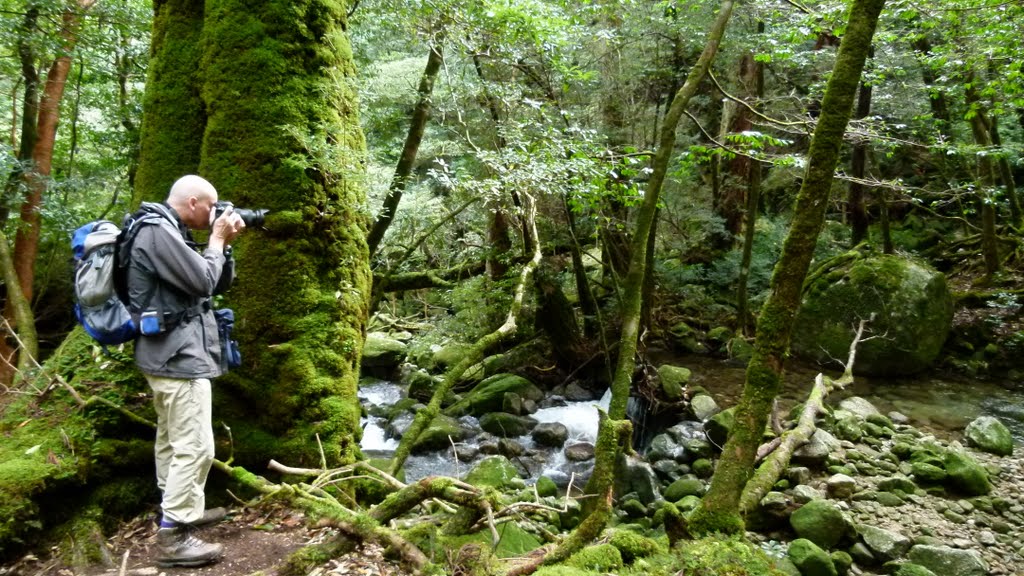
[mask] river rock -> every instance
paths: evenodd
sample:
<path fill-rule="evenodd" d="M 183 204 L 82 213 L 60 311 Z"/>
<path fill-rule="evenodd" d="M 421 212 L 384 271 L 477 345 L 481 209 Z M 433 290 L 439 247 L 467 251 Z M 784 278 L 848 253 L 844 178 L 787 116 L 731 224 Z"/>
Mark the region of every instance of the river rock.
<path fill-rule="evenodd" d="M 366 373 L 383 377 L 387 377 L 396 370 L 407 354 L 408 346 L 402 341 L 392 338 L 388 334 L 380 332 L 369 332 L 364 342 L 362 354 L 361 367 Z"/>
<path fill-rule="evenodd" d="M 636 493 L 640 501 L 646 505 L 660 500 L 660 483 L 652 467 L 642 459 L 623 454 L 616 460 L 615 487 L 615 494 L 622 495 L 632 492 Z"/>
<path fill-rule="evenodd" d="M 448 448 L 453 441 L 458 442 L 466 439 L 468 433 L 456 419 L 438 414 L 421 434 L 412 448 L 413 452 L 419 452 L 441 450 Z"/>
<path fill-rule="evenodd" d="M 857 531 L 874 556 L 883 562 L 894 560 L 902 556 L 910 549 L 912 542 L 909 538 L 900 533 L 865 524 L 857 526 Z"/>
<path fill-rule="evenodd" d="M 799 537 L 808 539 L 824 549 L 832 549 L 845 534 L 847 523 L 841 510 L 830 500 L 813 500 L 802 506 L 791 514 L 790 523 Z"/>
<path fill-rule="evenodd" d="M 690 406 L 695 418 L 702 423 L 722 410 L 713 397 L 707 394 L 696 394 L 690 401 Z"/>
<path fill-rule="evenodd" d="M 734 415 L 735 407 L 731 407 L 716 414 L 707 421 L 704 426 L 708 439 L 716 446 L 720 449 L 723 447 L 731 430 L 735 423 L 735 417 Z"/>
<path fill-rule="evenodd" d="M 505 456 L 496 455 L 485 457 L 479 462 L 466 474 L 465 481 L 471 485 L 492 487 L 500 490 L 507 489 L 520 489 L 525 486 L 515 466 Z"/>
<path fill-rule="evenodd" d="M 944 546 L 916 545 L 911 548 L 908 557 L 911 561 L 928 569 L 934 573 L 944 576 L 987 576 L 989 567 L 976 551 L 959 549 Z"/>
<path fill-rule="evenodd" d="M 813 434 L 808 442 L 793 452 L 792 462 L 814 468 L 821 467 L 825 464 L 830 455 L 839 454 L 843 452 L 840 442 L 831 434 L 823 429 L 819 428 Z"/>
<path fill-rule="evenodd" d="M 532 431 L 531 435 L 534 441 L 538 444 L 544 446 L 559 448 L 563 446 L 568 437 L 568 429 L 564 424 L 557 422 L 546 422 L 538 424 Z"/>
<path fill-rule="evenodd" d="M 702 481 L 695 477 L 685 477 L 677 480 L 664 489 L 663 495 L 666 500 L 670 502 L 675 502 L 688 495 L 702 496 L 706 490 Z"/>
<path fill-rule="evenodd" d="M 479 424 L 483 430 L 502 438 L 514 438 L 528 434 L 537 424 L 537 420 L 530 417 L 516 416 L 516 415 L 503 412 L 491 412 L 483 415 L 479 419 Z"/>
<path fill-rule="evenodd" d="M 862 397 L 856 396 L 852 396 L 839 401 L 838 408 L 859 417 L 863 420 L 867 420 L 869 416 L 880 413 L 876 407 L 868 400 Z"/>
<path fill-rule="evenodd" d="M 662 392 L 666 400 L 672 402 L 681 400 L 683 397 L 683 393 L 691 377 L 691 372 L 688 368 L 669 365 L 663 365 L 656 369 L 661 383 Z"/>
<path fill-rule="evenodd" d="M 593 444 L 585 442 L 580 442 L 565 447 L 564 454 L 567 460 L 575 462 L 582 462 L 590 460 L 594 458 L 595 448 Z"/>
<path fill-rule="evenodd" d="M 839 576 L 833 562 L 828 553 L 806 538 L 800 538 L 790 543 L 787 553 L 788 557 L 803 575 L 810 576 Z"/>
<path fill-rule="evenodd" d="M 944 462 L 944 468 L 947 474 L 946 482 L 956 490 L 968 496 L 981 496 L 991 492 L 992 486 L 989 480 L 988 473 L 978 462 L 965 452 L 953 448 L 946 451 Z"/>
<path fill-rule="evenodd" d="M 982 451 L 1002 456 L 1010 456 L 1013 452 L 1013 439 L 1008 429 L 999 419 L 989 416 L 982 416 L 971 422 L 965 429 L 965 435 L 968 445 L 975 447 Z"/>
<path fill-rule="evenodd" d="M 858 345 L 854 373 L 868 375 L 900 375 L 917 373 L 929 367 L 937 357 L 951 327 L 953 312 L 953 301 L 944 275 L 925 264 L 897 255 L 865 255 L 855 252 L 848 252 L 824 263 L 808 277 L 793 332 L 792 350 L 800 356 L 822 363 L 835 364 L 835 359 L 846 360 L 854 334 L 852 328 L 863 318 L 874 317 L 867 327 L 871 334 L 885 334 L 884 338 L 865 339 Z"/>
<path fill-rule="evenodd" d="M 509 392 L 516 393 L 521 397 L 538 401 L 543 399 L 544 394 L 538 387 L 528 380 L 520 376 L 511 374 L 497 374 L 483 380 L 464 395 L 463 399 L 446 409 L 445 413 L 451 416 L 460 416 L 466 414 L 481 416 L 488 413 L 501 411 L 504 401 L 504 395 Z"/>
<path fill-rule="evenodd" d="M 662 433 L 654 437 L 647 449 L 646 456 L 649 461 L 655 462 L 669 460 L 679 462 L 685 462 L 685 449 L 668 433 Z"/>

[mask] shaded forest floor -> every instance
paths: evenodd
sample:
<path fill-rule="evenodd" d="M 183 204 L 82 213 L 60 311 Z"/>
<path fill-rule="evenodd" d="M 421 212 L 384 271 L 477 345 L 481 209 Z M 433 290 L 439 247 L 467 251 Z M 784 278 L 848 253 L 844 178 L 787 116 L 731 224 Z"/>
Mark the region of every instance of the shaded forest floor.
<path fill-rule="evenodd" d="M 218 542 L 224 544 L 225 554 L 219 562 L 196 568 L 160 568 L 156 562 L 158 551 L 155 544 L 156 526 L 153 515 L 147 514 L 124 524 L 106 543 L 109 560 L 106 566 L 100 565 L 80 570 L 64 565 L 55 559 L 43 559 L 31 554 L 6 567 L 0 567 L 0 576 L 166 576 L 182 575 L 209 576 L 242 576 L 257 573 L 273 574 L 289 555 L 304 546 L 321 542 L 334 536 L 331 528 L 311 528 L 300 513 L 282 509 L 270 511 L 236 509 L 220 524 L 204 528 L 199 533 L 199 537 L 210 542 Z M 374 544 L 368 544 L 348 554 L 328 562 L 312 571 L 310 575 L 398 576 L 406 573 L 398 564 L 385 559 L 382 548 Z"/>

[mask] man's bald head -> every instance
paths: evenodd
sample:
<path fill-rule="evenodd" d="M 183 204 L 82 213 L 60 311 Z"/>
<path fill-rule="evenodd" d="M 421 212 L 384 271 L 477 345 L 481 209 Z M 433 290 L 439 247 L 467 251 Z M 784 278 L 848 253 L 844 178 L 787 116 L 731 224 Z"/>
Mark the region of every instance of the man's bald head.
<path fill-rule="evenodd" d="M 178 179 L 172 186 L 167 198 L 167 204 L 173 208 L 188 227 L 194 229 L 206 229 L 209 225 L 210 211 L 218 199 L 217 190 L 208 180 L 196 175 L 187 175 Z"/>

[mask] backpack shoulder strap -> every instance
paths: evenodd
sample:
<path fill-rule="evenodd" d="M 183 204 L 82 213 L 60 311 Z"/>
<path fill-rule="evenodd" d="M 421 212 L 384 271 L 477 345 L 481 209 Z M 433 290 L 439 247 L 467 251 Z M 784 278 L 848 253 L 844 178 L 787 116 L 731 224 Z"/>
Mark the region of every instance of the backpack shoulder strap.
<path fill-rule="evenodd" d="M 155 211 L 141 209 L 135 213 L 126 217 L 115 243 L 114 260 L 114 286 L 117 296 L 127 308 L 131 309 L 127 283 L 127 270 L 131 257 L 131 251 L 136 237 L 140 229 L 147 224 L 158 224 L 161 218 L 166 218 Z M 143 307 L 148 306 L 148 302 L 144 302 Z M 151 293 L 147 299 L 152 297 Z"/>

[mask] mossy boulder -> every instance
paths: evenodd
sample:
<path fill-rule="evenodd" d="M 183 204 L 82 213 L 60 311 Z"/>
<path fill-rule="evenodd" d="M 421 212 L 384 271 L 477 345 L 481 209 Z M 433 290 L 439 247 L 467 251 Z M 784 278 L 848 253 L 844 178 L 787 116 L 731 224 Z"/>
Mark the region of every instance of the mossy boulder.
<path fill-rule="evenodd" d="M 490 412 L 480 417 L 479 420 L 480 427 L 485 431 L 502 438 L 514 438 L 528 434 L 537 424 L 537 421 L 533 418 L 515 415 L 504 412 Z"/>
<path fill-rule="evenodd" d="M 674 550 L 683 568 L 680 574 L 735 576 L 748 575 L 769 576 L 786 576 L 786 573 L 777 568 L 777 562 L 756 546 L 738 536 L 727 536 L 715 535 L 697 540 L 681 541 Z"/>
<path fill-rule="evenodd" d="M 800 571 L 803 576 L 839 576 L 833 561 L 827 552 L 823 550 L 808 539 L 800 538 L 790 543 L 788 550 L 788 557 Z"/>
<path fill-rule="evenodd" d="M 792 350 L 800 356 L 825 364 L 834 364 L 837 359 L 846 359 L 854 334 L 854 328 L 861 319 L 874 317 L 867 327 L 871 334 L 885 334 L 885 338 L 875 338 L 859 343 L 854 371 L 866 375 L 901 375 L 917 373 L 929 367 L 937 357 L 951 327 L 953 300 L 944 275 L 922 263 L 894 255 L 865 255 L 858 252 L 850 252 L 823 263 L 805 282 L 803 298 L 793 333 Z"/>
<path fill-rule="evenodd" d="M 682 400 L 684 391 L 691 377 L 692 373 L 688 368 L 669 365 L 662 365 L 657 370 L 661 385 L 662 393 L 665 399 L 671 402 Z"/>
<path fill-rule="evenodd" d="M 979 496 L 988 494 L 992 489 L 986 469 L 964 451 L 951 449 L 946 452 L 944 460 L 944 468 L 947 474 L 946 483 L 956 491 L 969 496 Z"/>
<path fill-rule="evenodd" d="M 608 542 L 613 546 L 619 550 L 623 561 L 627 564 L 633 563 L 637 559 L 656 555 L 667 551 L 664 547 L 658 541 L 632 531 L 623 529 L 614 529 L 608 535 Z"/>
<path fill-rule="evenodd" d="M 443 415 L 439 415 L 433 419 L 428 427 L 424 429 L 412 448 L 414 452 L 441 450 L 449 447 L 452 441 L 458 442 L 465 439 L 468 434 L 458 421 L 453 418 Z"/>
<path fill-rule="evenodd" d="M 591 570 L 602 573 L 614 572 L 623 568 L 623 559 L 619 550 L 611 544 L 599 544 L 586 547 L 572 555 L 565 563 L 570 566 L 586 570 Z"/>
<path fill-rule="evenodd" d="M 361 366 L 364 372 L 375 375 L 382 374 L 388 375 L 394 371 L 405 358 L 408 350 L 406 343 L 390 337 L 387 333 L 375 332 L 369 332 L 365 338 L 361 359 Z"/>
<path fill-rule="evenodd" d="M 508 458 L 498 455 L 493 455 L 484 458 L 468 472 L 465 478 L 466 482 L 475 486 L 489 486 L 500 490 L 507 489 L 518 489 L 526 486 L 516 468 Z"/>
<path fill-rule="evenodd" d="M 846 532 L 847 523 L 842 512 L 835 504 L 828 500 L 813 500 L 794 511 L 790 517 L 790 523 L 800 538 L 806 539 L 825 549 L 830 549 L 836 546 Z"/>
<path fill-rule="evenodd" d="M 505 393 L 516 393 L 522 398 L 537 402 L 543 398 L 543 393 L 538 387 L 528 380 L 518 375 L 503 373 L 486 378 L 464 395 L 462 399 L 445 410 L 446 415 L 457 417 L 467 414 L 479 416 L 492 412 L 502 411 Z"/>
<path fill-rule="evenodd" d="M 1002 456 L 1010 456 L 1013 452 L 1013 439 L 1007 427 L 997 418 L 989 416 L 982 416 L 971 422 L 966 428 L 965 437 L 968 444 L 982 451 Z"/>

